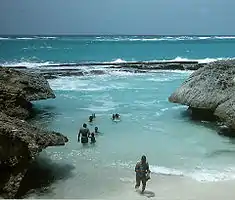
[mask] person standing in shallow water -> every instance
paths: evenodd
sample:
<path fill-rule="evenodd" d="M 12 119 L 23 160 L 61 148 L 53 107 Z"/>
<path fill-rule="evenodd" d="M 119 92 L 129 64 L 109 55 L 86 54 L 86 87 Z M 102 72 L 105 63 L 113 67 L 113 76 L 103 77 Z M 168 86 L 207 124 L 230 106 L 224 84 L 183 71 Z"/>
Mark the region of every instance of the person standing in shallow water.
<path fill-rule="evenodd" d="M 149 166 L 148 162 L 146 160 L 146 156 L 143 155 L 141 158 L 141 161 L 137 163 L 135 168 L 136 176 L 136 182 L 135 189 L 139 188 L 141 181 L 142 183 L 142 189 L 141 193 L 144 193 L 146 187 L 146 183 L 150 178 L 148 174 L 150 173 Z"/>
<path fill-rule="evenodd" d="M 99 133 L 98 128 L 99 127 L 95 127 L 95 134 L 98 134 Z"/>
<path fill-rule="evenodd" d="M 90 117 L 89 115 L 89 123 L 92 123 L 94 118 L 93 118 L 92 114 Z"/>
<path fill-rule="evenodd" d="M 81 143 L 83 144 L 87 144 L 88 142 L 88 138 L 90 135 L 90 131 L 87 127 L 87 123 L 86 125 L 84 122 L 83 127 L 80 128 L 78 135 L 78 142 L 80 142 L 80 135 L 81 137 Z"/>
<path fill-rule="evenodd" d="M 90 143 L 92 144 L 96 143 L 96 141 L 94 133 L 92 132 L 90 137 L 91 141 Z"/>

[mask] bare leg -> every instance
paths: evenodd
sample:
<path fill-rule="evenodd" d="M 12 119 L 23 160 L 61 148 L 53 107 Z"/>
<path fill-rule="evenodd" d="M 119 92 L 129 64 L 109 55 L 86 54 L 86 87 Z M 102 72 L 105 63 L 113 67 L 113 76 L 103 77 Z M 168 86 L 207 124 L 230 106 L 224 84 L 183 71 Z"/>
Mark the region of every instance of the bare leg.
<path fill-rule="evenodd" d="M 146 178 L 143 178 L 142 181 L 142 189 L 141 193 L 144 193 L 146 186 L 146 181 L 147 183 Z"/>
<path fill-rule="evenodd" d="M 135 189 L 139 188 L 140 184 L 140 179 L 137 175 L 136 178 L 136 182 Z"/>

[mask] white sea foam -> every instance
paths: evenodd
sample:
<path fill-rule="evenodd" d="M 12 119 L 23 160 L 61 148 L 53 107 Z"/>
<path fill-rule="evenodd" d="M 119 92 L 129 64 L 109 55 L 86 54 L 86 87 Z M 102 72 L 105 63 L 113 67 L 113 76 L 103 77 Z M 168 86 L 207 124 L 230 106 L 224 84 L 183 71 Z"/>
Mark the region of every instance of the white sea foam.
<path fill-rule="evenodd" d="M 211 39 L 211 37 L 197 37 L 202 40 Z"/>
<path fill-rule="evenodd" d="M 183 176 L 183 172 L 180 171 L 175 169 L 172 169 L 160 166 L 151 166 L 150 164 L 149 168 L 150 166 L 150 171 L 157 174 L 168 175 L 170 175 Z"/>
<path fill-rule="evenodd" d="M 177 105 L 179 106 L 174 106 L 170 109 L 175 110 L 181 109 L 186 107 L 188 106 L 182 105 Z"/>
<path fill-rule="evenodd" d="M 22 40 L 32 40 L 37 38 L 31 37 L 20 37 L 15 39 Z"/>
<path fill-rule="evenodd" d="M 116 38 L 110 37 L 97 37 L 96 36 L 95 41 L 112 42 L 116 41 L 123 42 L 127 41 L 134 42 L 142 41 L 145 42 L 150 42 L 157 41 L 155 42 L 162 41 L 177 41 L 198 40 L 213 40 L 218 39 L 222 40 L 231 39 L 235 39 L 235 36 L 155 36 L 157 37 L 139 36 L 121 36 L 119 37 L 114 37 Z"/>
<path fill-rule="evenodd" d="M 154 60 L 152 61 L 161 62 L 161 61 L 168 62 L 172 62 L 176 61 L 179 62 L 190 61 L 194 61 L 200 63 L 207 63 L 214 62 L 219 60 L 234 59 L 232 58 L 206 58 L 198 59 L 194 59 L 184 58 L 179 56 L 173 59 L 167 60 Z"/>
<path fill-rule="evenodd" d="M 108 89 L 112 86 L 102 86 L 94 84 L 93 85 L 90 81 L 84 80 L 82 80 L 76 77 L 64 77 L 56 79 L 53 80 L 49 80 L 51 86 L 54 90 L 58 90 L 75 91 L 103 91 Z"/>
<path fill-rule="evenodd" d="M 0 37 L 0 40 L 9 40 L 11 38 L 5 37 Z"/>
<path fill-rule="evenodd" d="M 112 71 L 108 72 L 108 74 L 116 76 L 131 76 L 136 75 L 131 72 L 120 71 L 116 70 L 118 71 Z"/>
<path fill-rule="evenodd" d="M 112 65 L 114 63 L 132 63 L 137 61 L 129 61 L 119 58 L 115 59 L 117 60 L 111 61 L 102 62 L 106 64 L 107 65 L 101 66 L 103 65 L 91 66 L 86 66 L 88 67 L 80 66 L 68 66 L 71 65 L 76 65 L 76 63 L 55 63 L 52 61 L 38 62 L 24 61 L 14 62 L 10 62 L 0 63 L 0 66 L 5 66 L 14 67 L 23 66 L 29 68 L 34 68 L 38 67 L 48 69 L 77 69 L 81 68 L 85 70 L 96 69 L 104 69 L 110 67 L 108 64 Z M 235 58 L 229 58 L 231 57 L 225 58 L 208 58 L 194 59 L 184 58 L 179 56 L 173 59 L 153 60 L 146 60 L 142 62 L 172 62 L 177 61 L 175 62 L 194 61 L 200 63 L 209 63 L 221 60 L 226 60 L 235 59 Z M 130 75 L 134 73 L 128 72 L 123 72 L 116 70 L 117 75 L 122 75 L 122 73 L 125 73 Z M 47 47 L 40 47 L 42 48 L 46 48 L 50 49 L 53 48 L 49 46 Z M 159 72 L 161 70 L 152 70 L 152 72 L 158 71 Z M 177 72 L 178 71 L 177 70 L 173 70 L 173 72 Z M 30 49 L 25 47 L 25 50 Z M 178 70 L 180 72 L 182 72 L 182 70 Z M 65 66 L 60 66 L 60 65 L 64 65 Z M 184 71 L 183 71 L 184 74 L 186 72 Z M 167 70 L 170 71 L 172 70 Z"/>
<path fill-rule="evenodd" d="M 41 39 L 57 39 L 59 37 L 46 36 L 37 36 L 34 38 Z"/>
<path fill-rule="evenodd" d="M 160 82 L 165 82 L 173 80 L 170 78 L 172 77 L 165 77 L 167 78 L 161 77 L 157 77 L 153 78 L 150 78 L 146 79 L 147 81 Z"/>
<path fill-rule="evenodd" d="M 235 39 L 235 36 L 216 36 L 213 38 L 218 39 L 222 39 L 220 40 L 227 39 Z"/>
<path fill-rule="evenodd" d="M 63 77 L 61 78 L 49 80 L 50 86 L 51 84 L 52 89 L 56 90 L 75 91 L 94 91 L 92 92 L 99 91 L 105 91 L 107 90 L 122 89 L 127 87 L 124 85 L 116 84 L 101 85 L 93 84 L 92 82 L 92 78 L 91 76 L 91 81 L 87 80 L 83 80 L 76 77 Z"/>
<path fill-rule="evenodd" d="M 151 36 L 153 37 L 145 36 L 121 36 L 117 37 L 105 36 L 98 36 L 94 38 L 94 41 L 107 42 L 116 42 L 114 41 L 123 42 L 128 41 L 133 42 L 137 42 L 141 41 L 146 42 L 150 42 L 172 41 L 172 42 L 176 41 L 199 40 L 230 40 L 235 39 L 235 36 L 155 36 L 157 37 Z M 15 38 L 5 37 L 0 37 L 0 40 L 5 40 L 9 39 L 16 40 L 30 40 L 34 39 L 49 40 L 58 39 L 65 40 L 77 40 L 77 38 L 72 38 L 66 37 L 68 38 L 63 37 L 49 36 L 33 36 L 31 37 L 19 37 Z"/>
<path fill-rule="evenodd" d="M 110 63 L 121 63 L 128 62 L 120 58 L 119 58 L 115 60 Z"/>
<path fill-rule="evenodd" d="M 177 176 L 182 176 L 189 177 L 195 180 L 202 182 L 213 182 L 229 180 L 234 180 L 235 178 L 235 171 L 230 169 L 231 170 L 228 170 L 224 169 L 220 171 L 216 170 L 208 169 L 199 169 L 191 172 L 188 170 L 180 170 L 169 168 L 164 167 L 160 166 L 150 166 L 151 173 L 152 172 L 156 174 L 166 175 Z"/>
<path fill-rule="evenodd" d="M 38 48 L 43 49 L 52 49 L 54 47 L 51 46 L 41 46 Z M 56 48 L 54 48 L 54 49 L 55 49 Z"/>
<path fill-rule="evenodd" d="M 210 169 L 198 168 L 194 170 L 186 169 L 179 169 L 164 167 L 165 166 L 150 165 L 150 170 L 152 174 L 160 175 L 173 176 L 181 176 L 188 177 L 197 181 L 202 182 L 215 182 L 229 180 L 235 180 L 235 169 L 233 168 L 226 169 L 222 169 L 219 171 L 214 169 Z M 118 166 L 123 168 L 134 169 L 135 165 L 133 162 L 129 162 L 117 161 L 110 165 L 114 167 Z"/>
<path fill-rule="evenodd" d="M 189 176 L 194 179 L 198 181 L 205 182 L 213 182 L 229 180 L 234 180 L 235 178 L 235 171 L 232 172 L 232 171 L 229 172 L 225 170 L 221 171 L 213 170 L 208 170 L 202 169 L 189 174 L 186 176 Z"/>
<path fill-rule="evenodd" d="M 53 65 L 53 63 L 48 61 L 46 62 L 30 62 L 24 61 L 22 62 L 16 62 L 18 63 L 11 62 L 7 62 L 0 64 L 0 66 L 16 67 L 23 66 L 29 68 L 34 68 L 47 65 Z"/>

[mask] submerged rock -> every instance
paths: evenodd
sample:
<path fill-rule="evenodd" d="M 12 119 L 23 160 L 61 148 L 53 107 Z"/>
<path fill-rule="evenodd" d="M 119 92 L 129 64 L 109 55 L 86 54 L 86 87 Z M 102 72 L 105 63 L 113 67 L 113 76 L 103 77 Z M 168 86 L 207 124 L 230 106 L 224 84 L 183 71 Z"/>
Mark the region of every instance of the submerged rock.
<path fill-rule="evenodd" d="M 223 61 L 219 61 L 208 64 L 204 67 L 199 69 L 190 75 L 190 77 L 169 97 L 169 101 L 174 103 L 178 103 L 189 106 L 193 113 L 195 109 L 197 115 L 201 115 L 202 118 L 204 114 L 211 117 L 213 115 L 218 119 L 222 121 L 229 127 L 235 129 L 235 60 L 225 60 Z"/>
<path fill-rule="evenodd" d="M 49 146 L 65 145 L 68 140 L 66 137 L 59 133 L 42 130 L 31 125 L 22 119 L 29 117 L 32 106 L 31 101 L 50 98 L 56 98 L 48 83 L 42 76 L 21 71 L 0 67 L 0 142 L 0 194 L 5 198 L 12 198 L 16 197 L 19 188 L 22 180 L 24 177 L 30 164 L 42 150 Z"/>

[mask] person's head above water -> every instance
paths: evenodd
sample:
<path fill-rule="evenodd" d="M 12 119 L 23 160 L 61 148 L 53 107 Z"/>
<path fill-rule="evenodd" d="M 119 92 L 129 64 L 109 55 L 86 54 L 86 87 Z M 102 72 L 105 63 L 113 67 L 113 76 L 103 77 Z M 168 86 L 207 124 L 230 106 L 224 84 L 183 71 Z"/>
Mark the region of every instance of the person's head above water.
<path fill-rule="evenodd" d="M 146 162 L 146 156 L 144 154 L 141 158 L 141 162 L 144 163 Z"/>
<path fill-rule="evenodd" d="M 91 136 L 94 137 L 94 133 L 92 131 Z"/>
<path fill-rule="evenodd" d="M 83 128 L 87 128 L 87 124 L 85 122 L 83 125 Z"/>
<path fill-rule="evenodd" d="M 89 116 L 89 121 L 92 122 L 93 118 L 93 116 Z"/>
<path fill-rule="evenodd" d="M 95 127 L 95 132 L 98 132 L 98 127 Z"/>

